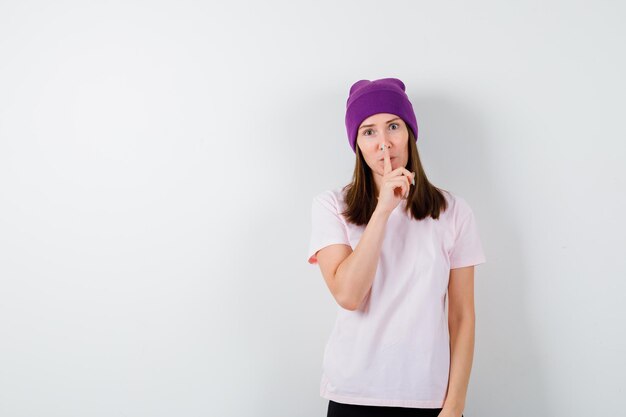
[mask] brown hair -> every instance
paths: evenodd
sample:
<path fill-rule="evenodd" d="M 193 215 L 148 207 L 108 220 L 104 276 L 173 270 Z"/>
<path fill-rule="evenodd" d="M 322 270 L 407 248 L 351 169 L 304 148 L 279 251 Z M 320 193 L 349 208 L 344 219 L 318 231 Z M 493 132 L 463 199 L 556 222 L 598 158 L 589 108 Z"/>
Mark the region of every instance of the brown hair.
<path fill-rule="evenodd" d="M 415 219 L 420 220 L 430 216 L 434 219 L 438 219 L 440 213 L 446 210 L 447 203 L 442 191 L 448 191 L 434 186 L 428 181 L 419 157 L 414 134 L 409 127 L 409 157 L 406 167 L 409 171 L 416 173 L 416 186 L 410 188 L 406 210 Z M 363 158 L 358 145 L 356 145 L 356 162 L 352 182 L 342 188 L 347 208 L 342 214 L 348 221 L 357 225 L 364 225 L 368 223 L 377 205 L 376 191 L 371 169 Z"/>

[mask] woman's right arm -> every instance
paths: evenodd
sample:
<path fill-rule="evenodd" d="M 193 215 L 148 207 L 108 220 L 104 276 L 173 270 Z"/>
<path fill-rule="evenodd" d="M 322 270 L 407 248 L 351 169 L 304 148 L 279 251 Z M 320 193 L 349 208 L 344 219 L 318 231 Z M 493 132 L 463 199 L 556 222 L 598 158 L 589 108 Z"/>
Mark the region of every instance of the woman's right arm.
<path fill-rule="evenodd" d="M 348 310 L 356 310 L 360 305 L 370 290 L 376 273 L 387 222 L 391 213 L 400 202 L 409 195 L 411 181 L 415 186 L 415 174 L 402 167 L 392 170 L 388 147 L 383 146 L 384 164 L 384 173 L 378 203 L 361 236 L 359 242 L 353 252 L 350 246 L 343 244 L 331 245 L 318 251 L 317 259 L 328 287 L 339 305 Z M 411 175 L 412 181 L 408 180 Z"/>
<path fill-rule="evenodd" d="M 356 248 L 352 250 L 348 245 L 330 245 L 318 251 L 317 259 L 330 291 L 340 306 L 348 310 L 356 310 L 360 305 L 370 290 L 375 277 L 386 226 L 390 213 L 383 210 L 375 209 L 361 236 Z"/>

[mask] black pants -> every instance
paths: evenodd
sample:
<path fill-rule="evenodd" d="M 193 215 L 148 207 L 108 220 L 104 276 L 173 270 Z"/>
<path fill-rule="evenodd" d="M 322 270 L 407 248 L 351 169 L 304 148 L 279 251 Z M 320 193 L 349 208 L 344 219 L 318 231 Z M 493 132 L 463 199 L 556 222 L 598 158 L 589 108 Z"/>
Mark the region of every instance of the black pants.
<path fill-rule="evenodd" d="M 397 407 L 381 406 L 359 405 L 339 403 L 329 400 L 327 417 L 400 417 L 437 417 L 443 408 L 417 408 Z"/>

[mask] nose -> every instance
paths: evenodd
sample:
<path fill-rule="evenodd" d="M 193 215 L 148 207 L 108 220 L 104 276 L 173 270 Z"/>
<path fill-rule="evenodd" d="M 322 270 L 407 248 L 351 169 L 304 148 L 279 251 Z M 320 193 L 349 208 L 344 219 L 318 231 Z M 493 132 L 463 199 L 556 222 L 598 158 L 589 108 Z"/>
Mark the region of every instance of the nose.
<path fill-rule="evenodd" d="M 382 151 L 384 150 L 384 147 L 389 148 L 391 147 L 391 143 L 387 138 L 386 132 L 381 135 L 381 140 L 378 147 L 379 150 Z"/>

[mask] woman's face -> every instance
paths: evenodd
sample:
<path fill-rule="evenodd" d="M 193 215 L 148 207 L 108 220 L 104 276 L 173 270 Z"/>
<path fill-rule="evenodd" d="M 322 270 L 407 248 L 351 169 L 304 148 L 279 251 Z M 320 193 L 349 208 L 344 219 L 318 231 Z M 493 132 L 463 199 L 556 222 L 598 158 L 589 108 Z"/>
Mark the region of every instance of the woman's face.
<path fill-rule="evenodd" d="M 392 170 L 401 167 L 405 167 L 408 162 L 409 151 L 408 148 L 408 141 L 409 135 L 407 126 L 401 118 L 393 114 L 387 113 L 381 113 L 370 116 L 362 122 L 357 133 L 357 145 L 363 155 L 366 162 L 372 171 L 377 182 L 384 174 L 384 161 L 382 147 L 383 144 L 389 148 L 389 152 Z"/>

